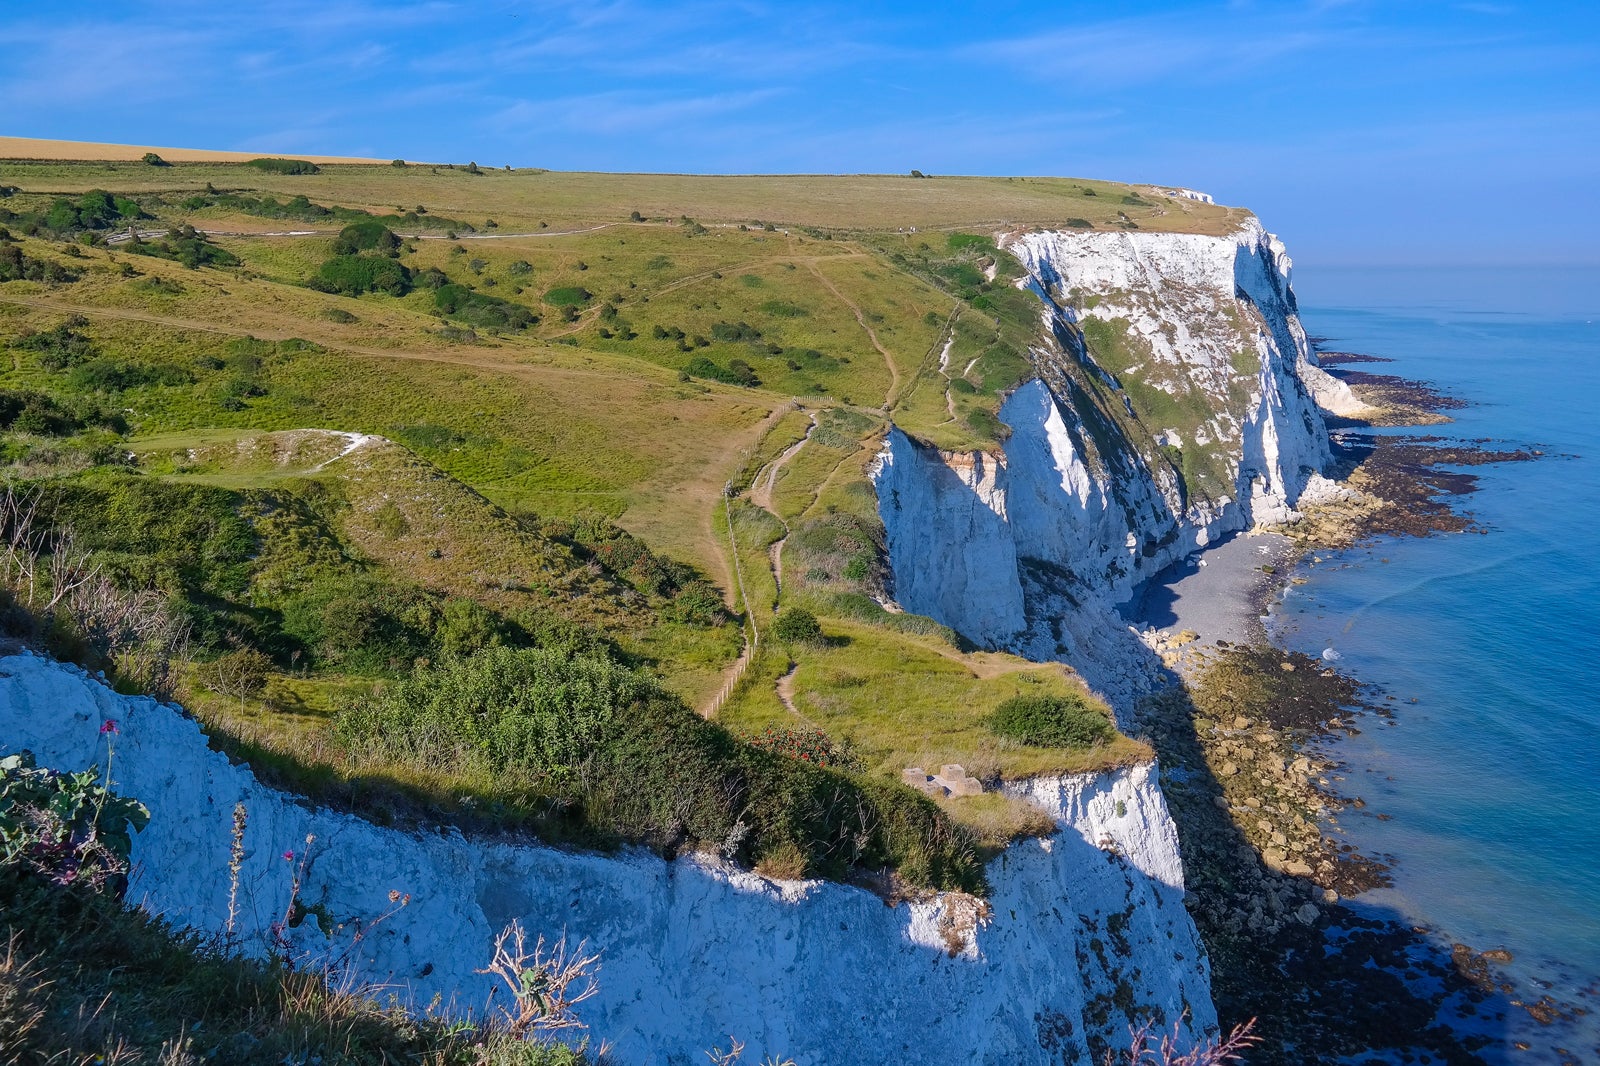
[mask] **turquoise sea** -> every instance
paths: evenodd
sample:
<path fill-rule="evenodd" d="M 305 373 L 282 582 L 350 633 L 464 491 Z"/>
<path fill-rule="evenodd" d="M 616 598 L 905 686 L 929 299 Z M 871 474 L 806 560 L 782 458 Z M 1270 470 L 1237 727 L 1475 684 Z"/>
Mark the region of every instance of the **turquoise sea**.
<path fill-rule="evenodd" d="M 1474 467 L 1479 490 L 1459 501 L 1488 532 L 1390 540 L 1304 562 L 1306 583 L 1289 587 L 1269 626 L 1279 644 L 1337 659 L 1337 667 L 1374 686 L 1394 716 L 1362 719 L 1360 734 L 1326 747 L 1349 766 L 1340 788 L 1368 805 L 1343 812 L 1337 828 L 1363 851 L 1392 857 L 1394 887 L 1362 896 L 1355 905 L 1427 926 L 1438 943 L 1510 951 L 1513 961 L 1497 968 L 1512 998 L 1595 1012 L 1542 1023 L 1515 1005 L 1492 1027 L 1488 1061 L 1521 1063 L 1600 1062 L 1600 270 L 1420 269 L 1296 271 L 1304 326 L 1330 349 L 1387 357 L 1394 362 L 1355 368 L 1423 380 L 1470 403 L 1450 425 L 1415 431 L 1543 449 L 1541 460 Z"/>

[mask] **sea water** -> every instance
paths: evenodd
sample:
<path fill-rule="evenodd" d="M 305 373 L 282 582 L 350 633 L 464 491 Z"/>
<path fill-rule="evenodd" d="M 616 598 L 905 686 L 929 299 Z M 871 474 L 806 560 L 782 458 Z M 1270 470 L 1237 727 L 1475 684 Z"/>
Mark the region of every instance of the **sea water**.
<path fill-rule="evenodd" d="M 1491 1062 L 1600 1062 L 1600 271 L 1296 271 L 1302 321 L 1331 348 L 1394 359 L 1357 369 L 1425 380 L 1470 403 L 1450 425 L 1408 430 L 1541 449 L 1540 460 L 1473 467 L 1479 490 L 1458 500 L 1486 532 L 1384 540 L 1357 549 L 1308 557 L 1269 626 L 1278 643 L 1337 661 L 1338 668 L 1374 685 L 1392 717 L 1366 716 L 1359 735 L 1334 743 L 1329 752 L 1349 765 L 1340 789 L 1367 802 L 1340 815 L 1338 829 L 1363 851 L 1393 857 L 1393 888 L 1368 893 L 1355 903 L 1427 926 L 1442 944 L 1508 950 L 1514 961 L 1497 969 L 1526 1003 L 1544 996 L 1597 1013 L 1545 1025 L 1513 1006 L 1486 1055 Z"/>

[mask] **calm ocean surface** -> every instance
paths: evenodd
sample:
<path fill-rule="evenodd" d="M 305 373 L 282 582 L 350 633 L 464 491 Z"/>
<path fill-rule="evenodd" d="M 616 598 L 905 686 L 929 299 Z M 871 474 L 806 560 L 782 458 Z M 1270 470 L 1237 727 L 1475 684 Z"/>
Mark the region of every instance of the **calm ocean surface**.
<path fill-rule="evenodd" d="M 1342 669 L 1395 697 L 1393 720 L 1367 718 L 1362 733 L 1330 748 L 1350 765 L 1342 790 L 1367 800 L 1365 811 L 1345 811 L 1340 826 L 1363 851 L 1393 856 L 1395 886 L 1358 900 L 1431 927 L 1442 943 L 1508 949 L 1516 959 L 1505 969 L 1519 998 L 1578 1004 L 1597 1013 L 1546 1027 L 1514 1008 L 1490 1061 L 1600 1063 L 1600 271 L 1593 268 L 1562 271 L 1468 270 L 1296 271 L 1303 323 L 1331 349 L 1390 357 L 1394 363 L 1357 368 L 1425 380 L 1473 404 L 1433 432 L 1459 438 L 1490 438 L 1543 449 L 1550 458 L 1475 468 L 1480 490 L 1460 501 L 1490 533 L 1388 541 L 1308 562 L 1273 617 L 1276 640 L 1314 655 L 1332 647 Z M 1516 1039 L 1532 1044 L 1530 1051 L 1510 1050 Z"/>

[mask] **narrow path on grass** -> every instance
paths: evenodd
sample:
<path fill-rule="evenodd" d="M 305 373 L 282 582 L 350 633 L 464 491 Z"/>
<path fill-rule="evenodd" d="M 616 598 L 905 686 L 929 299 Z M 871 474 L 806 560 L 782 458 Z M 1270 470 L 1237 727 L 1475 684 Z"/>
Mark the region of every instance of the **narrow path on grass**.
<path fill-rule="evenodd" d="M 825 732 L 820 725 L 799 710 L 795 698 L 795 678 L 798 668 L 798 664 L 791 662 L 785 673 L 776 682 L 776 692 L 779 700 L 790 714 L 811 728 L 820 732 Z"/>
<path fill-rule="evenodd" d="M 849 299 L 818 267 L 816 261 L 807 261 L 807 267 L 830 292 L 851 311 L 860 326 L 866 333 L 872 345 L 883 358 L 891 378 L 891 383 L 884 402 L 892 407 L 897 398 L 900 388 L 900 376 L 894 360 L 888 351 L 881 343 L 859 306 Z"/>
<path fill-rule="evenodd" d="M 750 493 L 751 501 L 774 516 L 783 526 L 785 534 L 769 546 L 769 557 L 778 594 L 781 598 L 783 584 L 782 561 L 782 549 L 791 531 L 789 525 L 774 509 L 772 497 L 777 479 L 788 462 L 801 450 L 818 424 L 818 413 L 810 412 L 810 423 L 801 439 L 785 450 L 760 473 L 754 481 Z M 772 608 L 776 614 L 778 607 L 776 599 Z"/>
<path fill-rule="evenodd" d="M 759 646 L 759 630 L 756 626 L 752 606 L 745 587 L 733 520 L 731 505 L 733 498 L 724 496 L 724 510 L 727 521 L 728 543 L 732 554 L 734 575 L 739 601 L 745 617 L 742 633 L 744 644 L 738 659 L 724 671 L 724 681 L 718 691 L 700 712 L 703 718 L 712 719 L 728 699 L 750 665 Z"/>
<path fill-rule="evenodd" d="M 718 692 L 701 711 L 702 717 L 711 718 L 721 708 L 749 666 L 759 645 L 759 632 L 752 604 L 746 590 L 731 509 L 726 507 L 728 545 L 732 553 L 734 584 L 746 617 L 745 645 L 738 660 L 724 672 L 724 681 Z M 778 474 L 806 442 L 817 425 L 818 412 L 809 412 L 810 424 L 801 438 L 755 474 L 746 495 L 750 501 L 770 514 L 784 526 L 784 535 L 769 547 L 769 560 L 772 567 L 776 592 L 781 595 L 782 584 L 781 563 L 781 548 L 788 535 L 789 527 L 772 509 L 772 492 Z M 785 415 L 794 408 L 779 407 L 761 423 L 757 443 Z M 778 610 L 775 598 L 772 610 Z M 731 506 L 733 497 L 725 501 Z"/>

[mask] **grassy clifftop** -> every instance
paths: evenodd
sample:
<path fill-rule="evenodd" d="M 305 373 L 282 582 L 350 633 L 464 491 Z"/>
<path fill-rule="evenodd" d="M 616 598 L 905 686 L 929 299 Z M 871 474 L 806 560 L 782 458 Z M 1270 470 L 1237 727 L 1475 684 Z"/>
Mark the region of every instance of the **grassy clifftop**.
<path fill-rule="evenodd" d="M 0 459 L 125 590 L 154 589 L 194 626 L 181 693 L 221 731 L 301 785 L 357 801 L 387 779 L 407 800 L 453 809 L 471 795 L 557 837 L 621 834 L 671 847 L 712 845 L 740 816 L 713 803 L 687 820 L 655 802 L 685 787 L 738 781 L 767 805 L 748 857 L 774 872 L 838 874 L 836 835 L 891 833 L 852 859 L 899 865 L 913 884 L 973 884 L 981 851 L 1039 823 L 991 797 L 934 804 L 897 783 L 904 767 L 960 762 L 986 778 L 1090 769 L 1146 756 L 1126 737 L 1050 747 L 996 734 L 989 716 L 1017 696 L 1099 708 L 1068 670 L 972 652 L 947 629 L 886 607 L 883 533 L 864 471 L 890 421 L 941 447 L 993 447 L 1005 432 L 994 416 L 1006 392 L 1030 375 L 1039 308 L 994 234 L 1026 225 L 1226 231 L 1238 212 L 1108 183 L 1060 179 L 615 175 L 351 165 L 292 175 L 227 163 L 0 162 Z M 408 728 L 458 736 L 474 699 L 499 714 L 508 675 L 537 686 L 604 688 L 589 737 L 610 758 L 651 763 L 638 797 L 598 788 L 553 739 L 428 747 L 390 741 Z M 827 780 L 793 762 L 817 751 L 876 814 L 873 828 L 846 824 L 821 800 Z M 534 701 L 506 729 L 558 729 Z M 447 707 L 424 694 L 445 689 L 466 694 Z"/>

